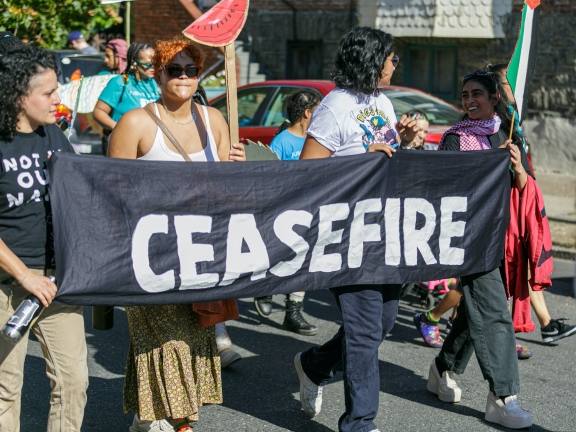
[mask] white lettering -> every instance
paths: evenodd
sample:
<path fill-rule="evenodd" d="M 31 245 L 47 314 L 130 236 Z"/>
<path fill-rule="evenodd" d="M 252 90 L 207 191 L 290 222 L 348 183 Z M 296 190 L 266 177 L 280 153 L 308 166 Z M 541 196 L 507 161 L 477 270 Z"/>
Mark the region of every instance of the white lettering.
<path fill-rule="evenodd" d="M 404 201 L 404 218 L 403 231 L 404 237 L 404 251 L 406 266 L 417 266 L 418 250 L 421 253 L 427 265 L 436 264 L 437 262 L 430 248 L 428 242 L 435 230 L 436 218 L 436 214 L 431 203 L 422 198 L 406 198 Z M 425 217 L 425 225 L 420 229 L 416 229 L 417 214 L 420 213 Z"/>
<path fill-rule="evenodd" d="M 132 241 L 132 263 L 136 279 L 141 288 L 148 292 L 155 293 L 169 290 L 175 288 L 175 271 L 171 270 L 159 275 L 155 274 L 150 266 L 149 253 L 149 241 L 153 234 L 158 233 L 168 234 L 168 215 L 147 215 L 139 220 L 134 231 Z"/>
<path fill-rule="evenodd" d="M 304 211 L 300 211 L 288 210 L 279 215 L 274 222 L 274 231 L 279 240 L 291 248 L 297 255 L 290 261 L 282 261 L 272 268 L 270 272 L 279 277 L 285 277 L 293 275 L 302 267 L 309 249 L 309 245 L 304 238 L 293 231 L 294 225 L 301 225 L 310 228 L 313 217 L 311 213 Z"/>
<path fill-rule="evenodd" d="M 309 270 L 311 272 L 331 272 L 340 270 L 342 263 L 342 257 L 340 253 L 324 254 L 325 247 L 331 244 L 336 244 L 342 242 L 343 229 L 332 231 L 334 221 L 339 221 L 347 219 L 349 212 L 348 204 L 329 204 L 331 205 L 319 206 L 318 238 L 312 253 Z"/>
<path fill-rule="evenodd" d="M 197 274 L 196 262 L 214 261 L 214 250 L 212 245 L 194 243 L 192 233 L 210 233 L 212 226 L 212 218 L 208 216 L 190 215 L 185 216 L 175 216 L 174 221 L 177 236 L 178 254 L 180 262 L 180 274 L 182 282 L 180 290 L 214 287 L 218 282 L 220 276 L 216 273 L 209 273 Z"/>
<path fill-rule="evenodd" d="M 8 159 L 3 159 L 3 163 L 5 168 L 5 171 L 8 172 L 11 170 L 16 171 L 18 171 L 18 166 L 17 162 L 15 158 L 12 158 Z"/>
<path fill-rule="evenodd" d="M 23 169 L 27 169 L 31 167 L 32 165 L 32 161 L 31 159 L 24 155 L 23 154 L 20 158 L 20 164 Z"/>
<path fill-rule="evenodd" d="M 48 183 L 47 180 L 44 179 L 41 174 L 38 170 L 35 170 L 34 172 L 37 179 L 41 185 L 46 185 Z"/>
<path fill-rule="evenodd" d="M 22 205 L 24 200 L 24 194 L 21 192 L 18 193 L 18 198 L 14 197 L 12 194 L 8 193 L 6 196 L 9 203 L 9 208 L 13 207 L 11 206 L 17 206 L 15 207 Z"/>
<path fill-rule="evenodd" d="M 381 241 L 381 228 L 379 224 L 365 224 L 365 215 L 368 213 L 376 213 L 382 211 L 382 203 L 381 199 L 369 199 L 361 201 L 356 204 L 354 212 L 354 218 L 351 225 L 350 232 L 350 244 L 348 254 L 348 264 L 349 268 L 359 268 L 362 264 L 364 243 L 369 242 L 377 242 Z"/>
<path fill-rule="evenodd" d="M 39 161 L 38 160 L 40 156 L 36 153 L 32 153 L 32 157 L 35 161 L 34 162 L 35 167 L 40 167 Z"/>
<path fill-rule="evenodd" d="M 441 201 L 441 217 L 440 226 L 439 247 L 440 251 L 439 258 L 440 264 L 447 265 L 462 265 L 464 262 L 464 249 L 460 248 L 454 248 L 450 246 L 452 237 L 462 237 L 464 234 L 466 222 L 462 221 L 452 222 L 453 212 L 467 212 L 467 197 L 444 197 Z"/>
<path fill-rule="evenodd" d="M 27 202 L 31 202 L 33 200 L 37 202 L 41 202 L 40 194 L 39 190 L 35 189 L 32 196 Z"/>
<path fill-rule="evenodd" d="M 401 207 L 399 198 L 389 198 L 386 200 L 385 213 L 385 230 L 386 240 L 385 261 L 386 265 L 396 266 L 400 265 L 401 255 L 400 228 L 400 209 Z"/>
<path fill-rule="evenodd" d="M 17 180 L 18 184 L 22 187 L 27 189 L 33 186 L 34 182 L 34 180 L 31 174 L 27 172 L 23 172 L 18 175 Z"/>
<path fill-rule="evenodd" d="M 254 281 L 264 278 L 270 266 L 269 258 L 267 250 L 263 240 L 257 228 L 254 215 L 250 214 L 233 214 L 230 219 L 228 232 L 227 245 L 226 270 L 225 274 L 219 285 L 221 286 L 230 285 L 244 273 L 252 273 L 251 280 Z M 242 253 L 242 246 L 244 241 L 248 247 L 249 252 Z"/>

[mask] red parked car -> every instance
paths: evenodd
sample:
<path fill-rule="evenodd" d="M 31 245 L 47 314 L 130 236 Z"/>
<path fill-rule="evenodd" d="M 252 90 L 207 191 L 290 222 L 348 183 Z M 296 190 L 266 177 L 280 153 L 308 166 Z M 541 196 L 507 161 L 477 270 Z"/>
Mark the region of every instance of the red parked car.
<path fill-rule="evenodd" d="M 284 104 L 285 98 L 298 89 L 305 89 L 317 92 L 322 98 L 335 88 L 335 84 L 329 81 L 311 80 L 275 80 L 249 84 L 238 88 L 238 110 L 241 141 L 248 139 L 261 142 L 268 145 L 272 140 L 278 128 L 285 119 Z M 425 144 L 429 146 L 437 146 L 444 132 L 462 118 L 462 111 L 456 107 L 428 93 L 412 88 L 397 86 L 389 86 L 383 91 L 391 101 L 397 117 L 412 109 L 419 109 L 426 113 L 430 121 L 430 129 Z M 225 94 L 210 100 L 210 105 L 218 109 L 226 118 L 226 98 Z"/>

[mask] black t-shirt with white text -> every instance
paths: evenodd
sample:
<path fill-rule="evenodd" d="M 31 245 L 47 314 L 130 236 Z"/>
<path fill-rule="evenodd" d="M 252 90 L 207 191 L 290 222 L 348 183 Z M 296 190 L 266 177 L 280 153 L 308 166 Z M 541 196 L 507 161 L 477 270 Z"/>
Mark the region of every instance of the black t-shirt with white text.
<path fill-rule="evenodd" d="M 30 268 L 54 268 L 54 249 L 52 229 L 52 217 L 47 185 L 46 163 L 50 154 L 58 151 L 75 153 L 73 147 L 57 125 L 40 126 L 32 133 L 17 133 L 12 141 L 0 140 L 0 237 L 11 250 Z"/>

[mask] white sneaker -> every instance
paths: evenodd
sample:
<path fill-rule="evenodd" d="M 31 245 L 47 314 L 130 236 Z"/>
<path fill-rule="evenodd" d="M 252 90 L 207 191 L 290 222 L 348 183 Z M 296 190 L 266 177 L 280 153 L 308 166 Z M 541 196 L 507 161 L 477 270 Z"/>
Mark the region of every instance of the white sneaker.
<path fill-rule="evenodd" d="M 170 422 L 166 419 L 151 421 L 144 421 L 139 419 L 138 414 L 135 414 L 133 421 L 133 425 L 129 428 L 129 432 L 173 432 L 174 428 Z"/>
<path fill-rule="evenodd" d="M 307 415 L 311 418 L 319 414 L 321 410 L 323 386 L 318 386 L 310 380 L 302 369 L 301 360 L 301 352 L 295 355 L 294 363 L 299 378 L 300 386 L 300 400 L 302 408 Z"/>
<path fill-rule="evenodd" d="M 444 402 L 455 403 L 460 402 L 461 396 L 461 390 L 454 379 L 454 372 L 450 371 L 446 371 L 440 376 L 434 359 L 433 359 L 429 370 L 429 374 L 427 386 L 428 391 L 438 395 L 439 399 Z"/>
<path fill-rule="evenodd" d="M 519 403 L 516 395 L 512 395 L 505 398 L 505 403 L 491 392 L 489 392 L 486 405 L 485 420 L 489 422 L 496 423 L 511 429 L 520 429 L 527 428 L 532 426 L 532 418 L 530 413 L 522 408 Z"/>

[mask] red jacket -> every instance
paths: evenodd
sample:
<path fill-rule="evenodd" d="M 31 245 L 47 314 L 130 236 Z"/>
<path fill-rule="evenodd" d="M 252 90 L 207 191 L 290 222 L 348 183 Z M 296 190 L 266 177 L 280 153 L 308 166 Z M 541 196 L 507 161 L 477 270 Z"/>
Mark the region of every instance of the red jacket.
<path fill-rule="evenodd" d="M 528 181 L 521 195 L 516 187 L 512 187 L 510 205 L 510 223 L 506 235 L 505 258 L 506 287 L 508 296 L 513 298 L 512 315 L 515 332 L 531 332 L 536 328 L 531 319 L 531 315 L 528 282 L 528 264 L 530 272 L 530 285 L 535 292 L 542 290 L 552 285 L 550 277 L 553 271 L 552 244 L 548 219 L 545 212 L 544 201 L 541 191 L 533 177 L 528 176 Z"/>

